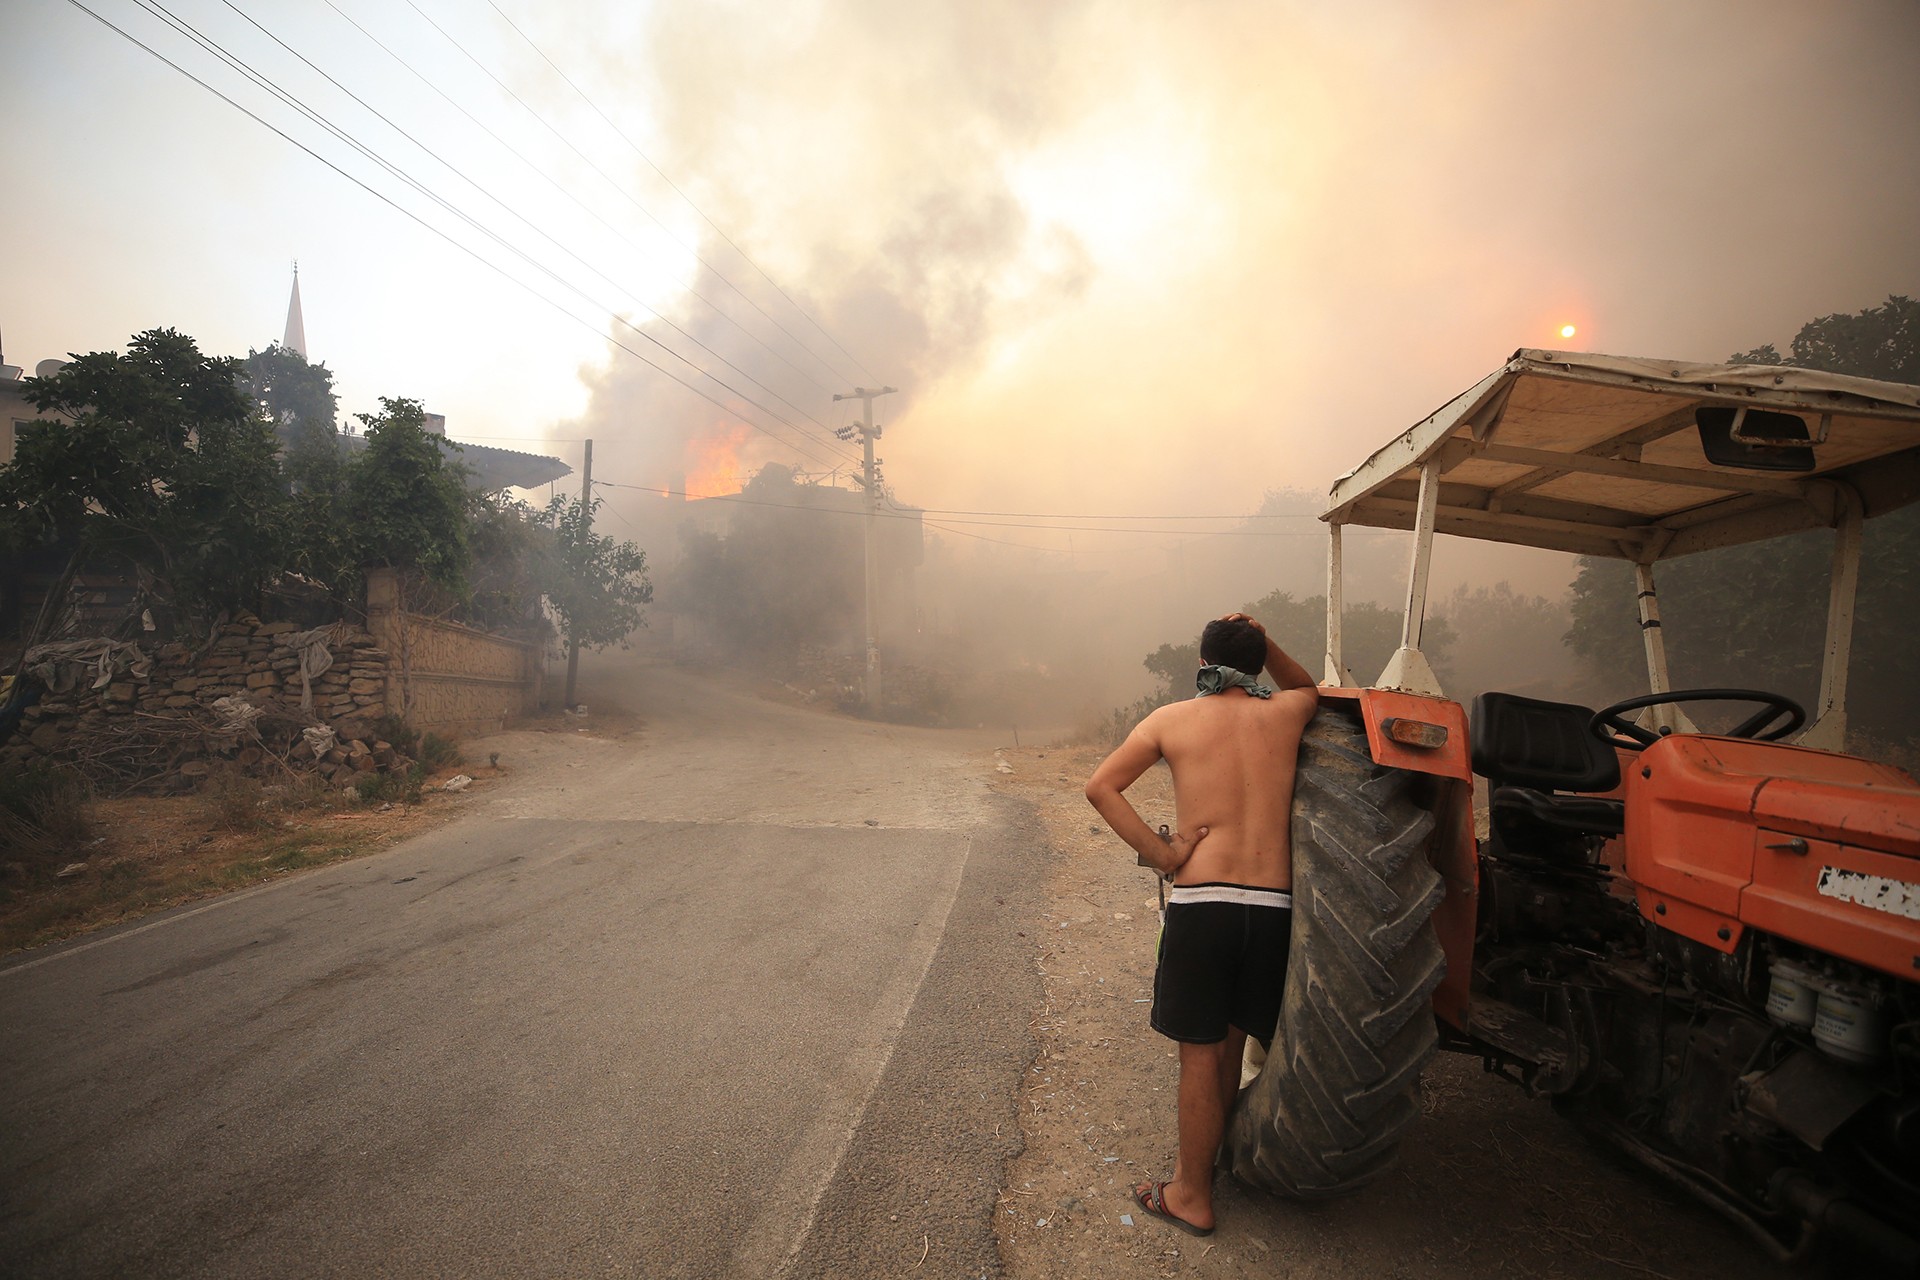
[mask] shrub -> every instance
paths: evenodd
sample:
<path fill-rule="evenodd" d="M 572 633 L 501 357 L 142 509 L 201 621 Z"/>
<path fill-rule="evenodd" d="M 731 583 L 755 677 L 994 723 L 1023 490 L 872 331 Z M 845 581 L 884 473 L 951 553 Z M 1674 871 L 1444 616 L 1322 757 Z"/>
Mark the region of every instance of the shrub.
<path fill-rule="evenodd" d="M 422 789 L 427 770 L 422 764 L 416 762 L 409 765 L 404 772 L 378 772 L 366 774 L 355 782 L 354 789 L 362 803 L 400 802 L 409 805 L 419 803 L 422 797 Z"/>
<path fill-rule="evenodd" d="M 263 803 L 266 797 L 261 783 L 236 769 L 219 769 L 209 775 L 202 792 L 203 799 L 215 826 L 236 832 L 250 831 L 264 825 Z"/>
<path fill-rule="evenodd" d="M 461 764 L 465 760 L 456 742 L 433 732 L 427 732 L 421 740 L 418 755 L 419 762 L 429 771 Z"/>
<path fill-rule="evenodd" d="M 387 742 L 399 753 L 411 759 L 419 757 L 421 752 L 421 735 L 400 717 L 388 715 L 375 721 L 375 731 L 381 739 Z"/>
<path fill-rule="evenodd" d="M 0 774 L 0 849 L 12 855 L 51 860 L 73 852 L 93 835 L 90 807 L 93 792 L 84 778 L 72 770 L 39 764 L 10 774 Z"/>

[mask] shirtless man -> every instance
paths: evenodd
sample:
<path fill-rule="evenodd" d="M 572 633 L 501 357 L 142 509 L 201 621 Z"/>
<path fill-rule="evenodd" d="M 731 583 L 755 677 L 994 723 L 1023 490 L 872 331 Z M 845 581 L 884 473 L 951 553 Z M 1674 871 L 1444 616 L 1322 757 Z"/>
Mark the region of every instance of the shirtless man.
<path fill-rule="evenodd" d="M 1290 818 L 1299 741 L 1319 702 L 1313 678 L 1243 613 L 1208 623 L 1201 636 L 1197 697 L 1157 709 L 1100 765 L 1084 788 L 1086 796 L 1115 833 L 1173 885 L 1166 910 L 1150 1025 L 1179 1044 L 1178 1155 L 1171 1180 L 1136 1186 L 1134 1198 L 1143 1210 L 1197 1236 L 1213 1232 L 1212 1174 L 1237 1089 L 1245 1037 L 1271 1041 L 1280 1009 L 1291 924 Z M 1168 842 L 1152 831 L 1122 793 L 1162 757 L 1172 769 L 1178 830 Z M 1279 686 L 1276 691 L 1256 682 L 1263 665 Z"/>

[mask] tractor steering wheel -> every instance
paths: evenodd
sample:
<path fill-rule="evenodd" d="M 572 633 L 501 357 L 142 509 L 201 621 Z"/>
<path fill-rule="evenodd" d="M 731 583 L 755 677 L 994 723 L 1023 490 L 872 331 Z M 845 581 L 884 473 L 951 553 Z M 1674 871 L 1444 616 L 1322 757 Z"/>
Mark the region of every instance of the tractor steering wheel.
<path fill-rule="evenodd" d="M 1722 736 L 1763 741 L 1777 741 L 1798 729 L 1806 721 L 1806 712 L 1800 704 L 1785 696 L 1764 691 L 1726 688 L 1705 688 L 1646 695 L 1617 702 L 1596 712 L 1589 722 L 1589 730 L 1605 744 L 1631 749 L 1648 747 L 1658 742 L 1661 736 L 1625 718 L 1624 713 L 1654 705 L 1707 701 L 1735 701 L 1760 703 L 1760 709 Z M 1788 718 L 1785 723 L 1769 730 L 1768 726 L 1783 715 Z"/>

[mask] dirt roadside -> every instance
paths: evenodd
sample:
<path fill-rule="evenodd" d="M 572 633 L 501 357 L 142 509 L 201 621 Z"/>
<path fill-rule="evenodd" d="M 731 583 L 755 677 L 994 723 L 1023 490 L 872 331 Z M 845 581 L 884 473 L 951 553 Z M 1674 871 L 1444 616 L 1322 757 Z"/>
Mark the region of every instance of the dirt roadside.
<path fill-rule="evenodd" d="M 0 853 L 0 956 L 62 940 L 183 904 L 251 886 L 270 878 L 376 852 L 458 818 L 479 798 L 512 782 L 543 741 L 566 734 L 619 739 L 638 731 L 640 719 L 610 705 L 598 714 L 577 717 L 555 712 L 518 723 L 513 729 L 460 741 L 461 758 L 426 773 L 416 799 L 404 800 L 399 779 L 392 779 L 394 799 L 363 800 L 352 789 L 265 785 L 245 778 L 185 795 L 103 798 L 86 804 L 87 837 L 53 857 Z M 470 780 L 453 793 L 445 790 L 446 783 L 463 775 Z"/>
<path fill-rule="evenodd" d="M 1392 1172 L 1372 1188 L 1347 1200 L 1312 1207 L 1281 1200 L 1222 1177 L 1216 1195 L 1219 1229 L 1209 1240 L 1193 1239 L 1135 1210 L 1128 1193 L 1137 1182 L 1171 1171 L 1177 1066 L 1172 1046 L 1147 1027 L 1158 905 L 1154 881 L 1085 803 L 1080 788 L 1102 754 L 1091 747 L 1002 750 L 992 785 L 1031 804 L 1045 823 L 1053 856 L 1045 934 L 1037 943 L 1046 1001 L 1032 1024 L 1039 1051 L 1019 1099 L 1026 1150 L 1011 1163 L 995 1221 L 1006 1273 L 1017 1280 L 1119 1280 L 1189 1274 L 1228 1277 L 1542 1276 L 1575 1278 L 1644 1275 L 1683 1280 L 1739 1274 L 1786 1277 L 1736 1228 L 1591 1146 L 1548 1107 L 1458 1055 L 1441 1055 L 1422 1082 L 1425 1113 Z M 1171 782 L 1163 766 L 1150 772 L 1129 793 L 1149 822 L 1173 821 Z"/>

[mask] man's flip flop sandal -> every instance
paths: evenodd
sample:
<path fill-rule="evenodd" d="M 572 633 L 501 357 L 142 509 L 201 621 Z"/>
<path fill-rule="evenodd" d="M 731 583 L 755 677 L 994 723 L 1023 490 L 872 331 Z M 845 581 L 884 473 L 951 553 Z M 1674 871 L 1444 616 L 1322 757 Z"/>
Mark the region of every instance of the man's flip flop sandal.
<path fill-rule="evenodd" d="M 1165 1204 L 1164 1193 L 1167 1183 L 1163 1181 L 1151 1181 L 1133 1190 L 1133 1200 L 1145 1213 L 1165 1221 L 1190 1235 L 1203 1238 L 1213 1235 L 1215 1228 L 1198 1226 L 1174 1214 Z"/>

